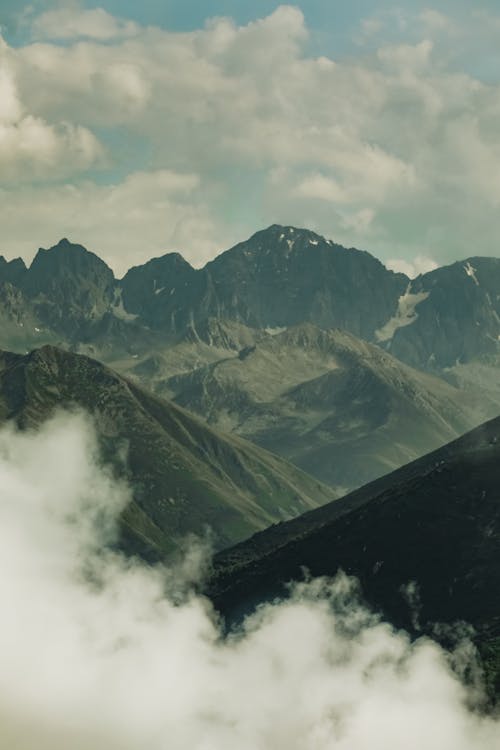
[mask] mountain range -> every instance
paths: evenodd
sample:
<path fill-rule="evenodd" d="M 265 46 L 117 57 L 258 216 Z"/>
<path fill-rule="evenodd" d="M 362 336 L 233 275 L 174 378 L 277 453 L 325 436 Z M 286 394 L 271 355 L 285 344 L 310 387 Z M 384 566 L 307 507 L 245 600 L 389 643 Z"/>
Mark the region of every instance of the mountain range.
<path fill-rule="evenodd" d="M 49 250 L 40 249 L 28 269 L 21 259 L 8 262 L 0 258 L 0 347 L 23 354 L 46 343 L 98 358 L 140 385 L 195 412 L 214 427 L 246 438 L 281 455 L 341 492 L 361 485 L 443 444 L 500 412 L 500 259 L 474 257 L 412 279 L 391 271 L 367 252 L 342 247 L 308 230 L 274 225 L 220 255 L 201 269 L 194 269 L 177 253 L 170 253 L 129 270 L 120 281 L 97 255 L 65 239 Z"/>
<path fill-rule="evenodd" d="M 209 527 L 218 553 L 206 592 L 230 624 L 262 602 L 287 595 L 287 582 L 304 576 L 333 576 L 340 569 L 359 578 L 364 596 L 386 619 L 416 635 L 430 635 L 448 646 L 462 630 L 456 623 L 468 623 L 481 653 L 491 695 L 500 694 L 500 507 L 499 503 L 500 411 L 500 259 L 473 257 L 413 278 L 391 271 L 367 252 L 347 249 L 306 230 L 274 225 L 223 253 L 201 269 L 194 269 L 176 252 L 133 268 L 120 280 L 98 256 L 65 239 L 49 250 L 40 249 L 29 268 L 19 259 L 0 265 L 0 422 L 13 421 L 22 429 L 35 428 L 61 408 L 86 410 L 94 420 L 104 461 L 131 483 L 133 498 L 121 519 L 121 548 L 153 561 L 169 558 L 187 534 L 204 535 Z"/>
<path fill-rule="evenodd" d="M 38 321 L 40 331 L 28 330 L 26 336 L 37 333 L 62 337 L 75 345 L 97 337 L 107 317 L 154 332 L 168 342 L 209 318 L 232 320 L 257 329 L 288 327 L 310 321 L 322 329 L 340 328 L 360 338 L 382 345 L 402 360 L 419 368 L 439 370 L 465 364 L 481 357 L 497 357 L 500 345 L 500 259 L 473 257 L 413 278 L 391 271 L 367 252 L 345 248 L 308 230 L 273 225 L 216 257 L 201 269 L 194 269 L 177 253 L 170 253 L 129 270 L 122 280 L 115 279 L 112 271 L 97 255 L 65 239 L 48 250 L 40 249 L 28 269 L 20 258 L 9 262 L 0 257 L 0 272 L 2 315 L 19 325 L 29 313 Z M 137 344 L 131 335 L 127 350 L 132 351 Z M 119 339 L 113 343 L 120 349 Z"/>

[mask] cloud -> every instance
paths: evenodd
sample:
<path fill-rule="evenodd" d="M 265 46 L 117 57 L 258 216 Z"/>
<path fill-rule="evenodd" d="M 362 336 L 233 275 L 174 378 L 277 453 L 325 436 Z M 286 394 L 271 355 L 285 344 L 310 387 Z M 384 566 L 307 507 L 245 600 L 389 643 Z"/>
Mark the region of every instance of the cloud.
<path fill-rule="evenodd" d="M 407 260 L 400 258 L 388 259 L 385 263 L 386 267 L 396 272 L 404 273 L 410 278 L 414 278 L 419 275 L 435 270 L 438 266 L 438 263 L 431 258 L 422 255 L 418 255 L 413 260 Z"/>
<path fill-rule="evenodd" d="M 117 274 L 122 275 L 133 265 L 169 251 L 182 251 L 187 260 L 199 265 L 205 262 L 222 249 L 217 243 L 222 237 L 229 243 L 233 238 L 214 223 L 206 202 L 205 189 L 198 175 L 190 173 L 179 173 L 168 170 L 156 170 L 145 172 L 133 172 L 121 181 L 110 184 L 100 184 L 88 179 L 70 184 L 44 186 L 42 191 L 29 185 L 0 189 L 0 223 L 2 227 L 1 246 L 6 255 L 32 258 L 38 246 L 50 247 L 64 235 L 84 245 L 106 259 Z M 24 221 L 29 214 L 29 222 Z"/>
<path fill-rule="evenodd" d="M 64 177 L 86 169 L 100 161 L 103 156 L 103 149 L 98 140 L 89 129 L 65 120 L 50 124 L 42 116 L 34 115 L 27 111 L 20 97 L 16 79 L 9 59 L 10 54 L 0 37 L 0 183 L 13 180 L 27 181 L 43 177 Z"/>
<path fill-rule="evenodd" d="M 49 10 L 35 17 L 32 26 L 32 32 L 34 37 L 39 39 L 64 40 L 83 38 L 89 38 L 104 42 L 115 39 L 133 36 L 138 33 L 139 27 L 136 23 L 115 17 L 101 8 L 84 9 L 75 4 L 54 10 Z"/>
<path fill-rule="evenodd" d="M 444 31 L 449 32 L 454 30 L 455 26 L 451 18 L 436 10 L 431 8 L 426 8 L 420 14 L 419 19 L 424 25 L 429 32 L 440 32 Z"/>
<path fill-rule="evenodd" d="M 154 27 L 133 27 L 101 10 L 85 11 L 76 6 L 35 17 L 35 29 L 61 14 L 70 20 L 64 45 L 45 37 L 15 48 L 4 45 L 15 97 L 10 90 L 5 108 L 17 102 L 19 119 L 4 126 L 4 180 L 55 179 L 76 183 L 78 171 L 99 167 L 107 169 L 107 182 L 117 184 L 127 172 L 160 170 L 199 175 L 204 191 L 202 222 L 209 221 L 214 235 L 197 256 L 199 263 L 229 238 L 242 239 L 248 231 L 276 221 L 305 224 L 347 245 L 362 245 L 383 258 L 429 256 L 441 263 L 465 257 L 481 237 L 480 255 L 496 254 L 499 226 L 500 180 L 495 165 L 500 154 L 500 89 L 497 82 L 487 83 L 466 72 L 460 50 L 467 47 L 467 28 L 455 25 L 453 41 L 443 30 L 444 18 L 433 10 L 410 16 L 387 15 L 366 20 L 367 31 L 382 27 L 359 58 L 316 57 L 309 52 L 310 33 L 300 9 L 285 4 L 266 17 L 239 26 L 227 18 L 213 18 L 202 29 L 177 33 Z M 169 224 L 185 223 L 185 203 L 168 215 Z M 143 245 L 138 224 L 135 235 L 127 228 L 129 244 Z M 157 255 L 170 241 L 164 234 L 152 252 Z M 61 212 L 51 222 L 66 224 L 69 217 Z M 5 243 L 16 245 L 16 235 L 3 233 Z M 187 250 L 193 258 L 197 252 L 188 238 Z M 117 217 L 114 234 L 121 234 L 121 225 Z M 31 245 L 40 242 L 33 231 Z M 193 218 L 200 204 L 193 203 Z"/>
<path fill-rule="evenodd" d="M 357 604 L 355 584 L 344 576 L 297 585 L 289 602 L 264 606 L 240 630 L 224 638 L 209 604 L 186 587 L 181 597 L 174 570 L 152 569 L 103 549 L 103 543 L 113 537 L 114 520 L 130 497 L 126 486 L 113 482 L 100 461 L 91 426 L 83 416 L 59 415 L 38 433 L 19 433 L 5 426 L 0 432 L 0 588 L 2 599 L 0 626 L 0 720 L 4 745 L 24 750 L 101 750 L 146 750 L 165 746 L 173 750 L 277 750 L 285 747 L 291 750 L 401 750 L 490 750 L 500 739 L 499 723 L 466 708 L 471 697 L 452 673 L 446 656 L 437 646 L 424 639 L 411 646 L 406 634 L 395 632 Z"/>

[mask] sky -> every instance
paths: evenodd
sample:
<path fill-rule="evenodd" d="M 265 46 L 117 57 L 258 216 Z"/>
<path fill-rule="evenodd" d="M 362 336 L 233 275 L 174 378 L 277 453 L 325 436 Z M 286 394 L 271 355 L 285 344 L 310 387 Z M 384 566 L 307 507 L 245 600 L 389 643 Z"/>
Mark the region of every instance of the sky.
<path fill-rule="evenodd" d="M 310 228 L 340 243 L 370 251 L 391 267 L 414 275 L 455 260 L 478 255 L 499 256 L 500 211 L 500 10 L 497 2 L 390 0 L 307 0 L 281 5 L 270 0 L 183 0 L 105 0 L 101 3 L 1 0 L 0 7 L 0 251 L 6 258 L 21 256 L 29 261 L 40 246 L 49 247 L 65 236 L 100 254 L 120 276 L 131 266 L 175 249 L 196 267 L 267 225 L 279 223 Z"/>

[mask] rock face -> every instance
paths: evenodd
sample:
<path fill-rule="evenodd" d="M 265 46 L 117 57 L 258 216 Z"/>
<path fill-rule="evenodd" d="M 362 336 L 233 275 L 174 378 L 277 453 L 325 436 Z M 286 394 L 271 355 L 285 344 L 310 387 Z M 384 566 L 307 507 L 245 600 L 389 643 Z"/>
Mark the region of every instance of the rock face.
<path fill-rule="evenodd" d="M 126 549 L 156 559 L 174 550 L 180 539 L 191 532 L 204 536 L 207 526 L 212 528 L 216 547 L 221 548 L 273 523 L 320 505 L 335 497 L 333 492 L 286 462 L 242 440 L 223 435 L 177 406 L 153 396 L 92 359 L 47 346 L 24 356 L 3 352 L 0 356 L 0 421 L 13 420 L 23 428 L 39 425 L 59 407 L 80 407 L 94 416 L 105 459 L 113 464 L 116 471 L 131 482 L 135 499 L 122 518 Z"/>
<path fill-rule="evenodd" d="M 381 329 L 376 332 L 375 339 L 386 346 L 393 355 L 414 366 L 437 371 L 483 358 L 496 358 L 500 353 L 500 258 L 471 258 L 447 267 L 441 268 L 419 277 L 411 282 L 399 302 L 398 313 Z"/>
<path fill-rule="evenodd" d="M 379 348 L 338 329 L 324 331 L 311 324 L 303 324 L 272 335 L 239 326 L 217 323 L 198 333 L 198 341 L 192 340 L 190 365 L 182 372 L 189 348 L 187 342 L 170 349 L 163 362 L 156 361 L 154 370 L 138 364 L 132 371 L 141 380 L 186 408 L 205 417 L 212 425 L 246 438 L 284 457 L 342 492 L 365 483 L 400 466 L 456 437 L 482 421 L 480 412 L 459 390 L 440 379 L 410 368 Z M 218 358 L 196 367 L 196 359 L 204 356 L 198 342 L 204 338 L 211 342 L 210 354 L 219 348 Z M 181 371 L 172 375 L 176 360 Z"/>
<path fill-rule="evenodd" d="M 39 317 L 40 323 L 75 342 L 88 339 L 91 327 L 107 313 L 129 322 L 133 321 L 161 334 L 168 341 L 211 318 L 233 320 L 257 328 L 288 326 L 308 321 L 323 327 L 341 327 L 367 339 L 395 312 L 398 298 L 409 283 L 405 276 L 388 271 L 380 262 L 366 252 L 340 247 L 310 231 L 275 225 L 220 255 L 202 269 L 196 271 L 177 253 L 171 253 L 131 269 L 121 281 L 116 280 L 108 266 L 95 255 L 84 248 L 65 239 L 48 250 L 40 249 L 29 269 L 11 268 L 16 262 L 0 264 L 0 278 L 17 284 Z"/>
<path fill-rule="evenodd" d="M 149 327 L 174 334 L 179 330 L 183 330 L 189 321 L 191 308 L 198 295 L 199 289 L 199 274 L 177 253 L 171 253 L 162 257 L 153 259 L 142 266 L 131 268 L 120 283 L 124 306 L 127 312 L 137 316 Z"/>
<path fill-rule="evenodd" d="M 0 256 L 0 283 L 4 282 L 8 282 L 13 284 L 17 284 L 21 281 L 27 270 L 26 266 L 23 260 L 20 257 L 9 262 L 2 256 Z"/>
<path fill-rule="evenodd" d="M 436 634 L 435 624 L 465 621 L 473 625 L 490 670 L 491 687 L 500 699 L 500 418 L 496 418 L 446 446 L 334 503 L 289 522 L 272 527 L 218 556 L 209 592 L 218 609 L 231 621 L 250 611 L 260 602 L 287 595 L 286 583 L 302 579 L 304 567 L 314 576 L 334 576 L 339 569 L 358 577 L 368 601 L 395 624 L 415 634 Z M 411 607 L 404 593 L 410 583 L 416 596 Z"/>
<path fill-rule="evenodd" d="M 124 303 L 127 310 L 140 316 L 151 327 L 180 332 L 190 323 L 197 324 L 209 317 L 231 319 L 255 328 L 288 326 L 311 320 L 323 327 L 339 326 L 365 338 L 372 337 L 375 329 L 393 313 L 398 296 L 403 292 L 408 280 L 401 274 L 394 274 L 368 253 L 342 248 L 310 231 L 275 225 L 254 235 L 248 240 L 223 253 L 199 271 L 195 271 L 177 254 L 170 254 L 130 270 L 122 281 Z"/>
<path fill-rule="evenodd" d="M 113 303 L 115 295 L 115 279 L 112 271 L 101 259 L 81 246 L 63 239 L 54 247 L 49 250 L 40 249 L 27 272 L 22 278 L 21 288 L 43 324 L 68 337 L 83 335 L 88 325 L 100 319 Z"/>
<path fill-rule="evenodd" d="M 413 279 L 390 271 L 368 253 L 341 247 L 308 230 L 274 225 L 218 256 L 202 269 L 194 269 L 177 253 L 171 253 L 131 269 L 120 281 L 99 257 L 64 239 L 49 251 L 41 249 L 28 270 L 21 261 L 0 262 L 0 346 L 23 353 L 43 344 L 57 344 L 102 360 L 205 418 L 216 427 L 247 438 L 286 457 L 337 488 L 346 490 L 396 468 L 500 411 L 500 258 L 472 258 Z M 449 381 L 442 383 L 397 364 L 396 360 Z"/>
<path fill-rule="evenodd" d="M 218 316 L 238 320 L 250 326 L 259 328 L 295 325 L 304 322 L 313 322 L 323 328 L 337 327 L 347 330 L 360 337 L 370 339 L 375 331 L 393 312 L 395 302 L 407 284 L 406 276 L 389 271 L 377 260 L 367 253 L 337 245 L 310 231 L 275 225 L 222 254 L 204 268 L 207 278 L 205 308 Z"/>
<path fill-rule="evenodd" d="M 438 269 L 411 281 L 404 275 L 391 272 L 367 252 L 344 248 L 308 230 L 274 225 L 218 256 L 199 271 L 193 268 L 177 253 L 171 253 L 131 269 L 122 280 L 115 279 L 109 267 L 94 254 L 64 239 L 50 250 L 40 250 L 28 270 L 20 259 L 8 263 L 0 257 L 0 284 L 11 283 L 23 296 L 23 303 L 41 330 L 40 343 L 58 336 L 72 345 L 101 345 L 102 321 L 110 316 L 131 327 L 130 353 L 139 350 L 134 332 L 141 328 L 149 341 L 172 343 L 184 337 L 191 330 L 203 329 L 209 319 L 233 321 L 255 329 L 278 329 L 310 322 L 324 329 L 339 328 L 386 348 L 396 357 L 415 367 L 436 372 L 484 359 L 500 358 L 500 259 L 475 257 Z M 114 340 L 109 322 L 105 356 L 110 356 Z M 117 335 L 118 347 L 123 353 L 125 324 Z M 0 288 L 0 304 L 5 297 Z"/>

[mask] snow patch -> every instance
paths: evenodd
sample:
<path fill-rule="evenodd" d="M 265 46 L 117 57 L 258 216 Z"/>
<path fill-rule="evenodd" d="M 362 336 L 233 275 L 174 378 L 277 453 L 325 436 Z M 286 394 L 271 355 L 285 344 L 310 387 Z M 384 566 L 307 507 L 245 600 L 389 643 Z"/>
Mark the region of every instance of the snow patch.
<path fill-rule="evenodd" d="M 469 277 L 473 279 L 474 283 L 478 286 L 480 285 L 476 276 L 476 269 L 472 267 L 472 266 L 469 261 L 464 265 L 464 269 L 466 273 Z"/>
<path fill-rule="evenodd" d="M 418 314 L 415 308 L 429 296 L 429 292 L 411 293 L 411 282 L 407 288 L 406 292 L 399 299 L 397 312 L 383 327 L 375 331 L 375 337 L 378 342 L 384 342 L 392 339 L 397 329 L 411 325 L 418 318 Z"/>
<path fill-rule="evenodd" d="M 138 317 L 138 315 L 128 313 L 125 309 L 123 304 L 122 293 L 121 289 L 115 290 L 115 296 L 112 311 L 114 316 L 119 319 L 128 322 L 135 321 Z"/>
<path fill-rule="evenodd" d="M 317 240 L 309 240 L 309 244 L 312 245 L 317 246 L 319 243 L 319 241 Z"/>
<path fill-rule="evenodd" d="M 287 330 L 287 327 L 267 327 L 264 329 L 266 333 L 272 336 L 275 336 L 284 332 Z"/>

